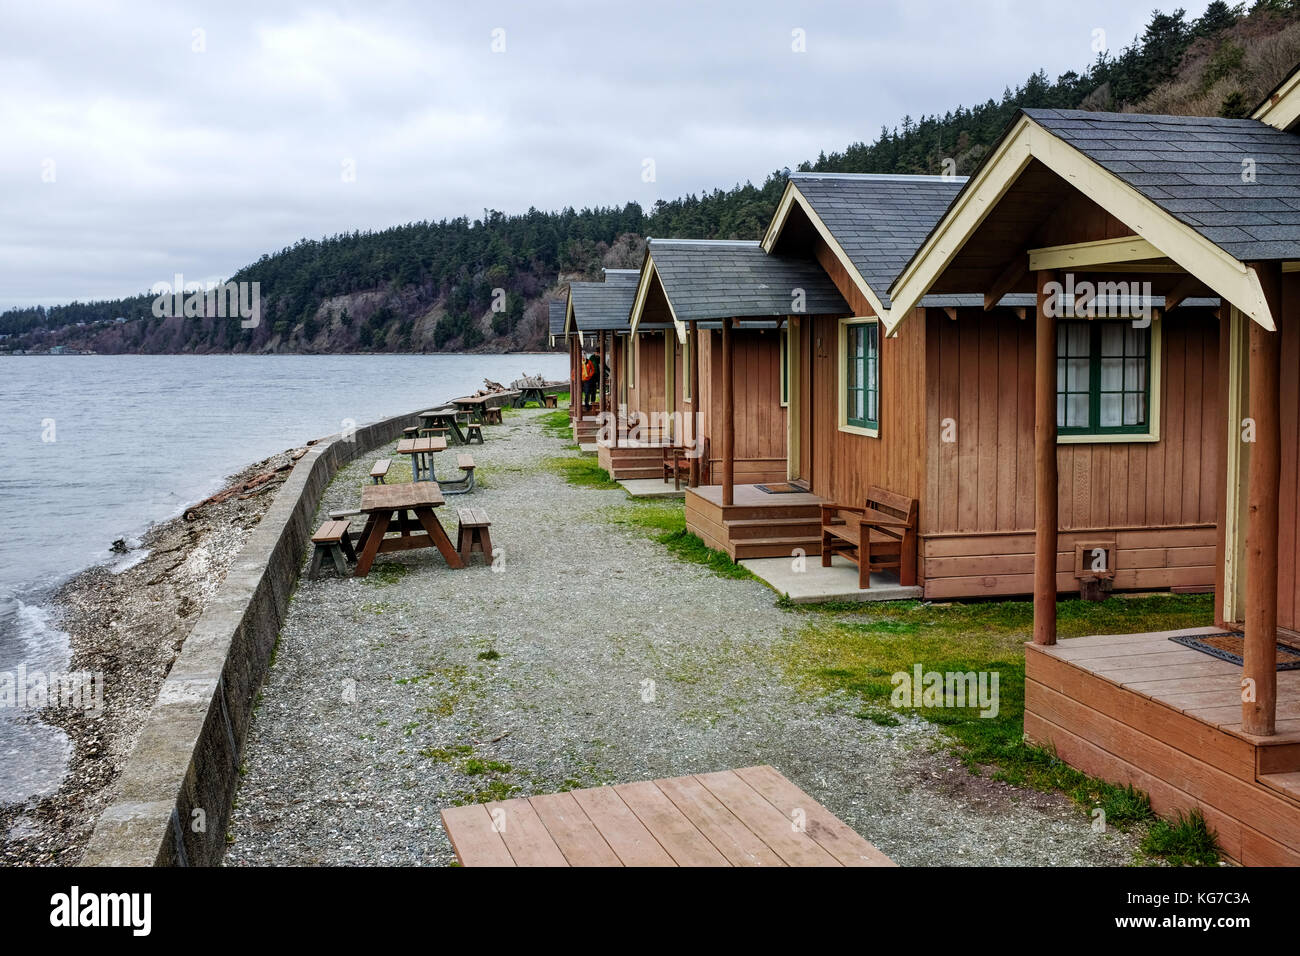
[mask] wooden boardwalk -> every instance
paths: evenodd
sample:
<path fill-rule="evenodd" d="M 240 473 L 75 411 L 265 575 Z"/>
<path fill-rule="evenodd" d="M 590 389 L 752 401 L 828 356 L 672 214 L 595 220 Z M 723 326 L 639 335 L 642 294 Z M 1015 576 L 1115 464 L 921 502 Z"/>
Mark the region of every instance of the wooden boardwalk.
<path fill-rule="evenodd" d="M 443 809 L 443 823 L 460 863 L 470 866 L 894 866 L 886 856 L 769 765 Z"/>

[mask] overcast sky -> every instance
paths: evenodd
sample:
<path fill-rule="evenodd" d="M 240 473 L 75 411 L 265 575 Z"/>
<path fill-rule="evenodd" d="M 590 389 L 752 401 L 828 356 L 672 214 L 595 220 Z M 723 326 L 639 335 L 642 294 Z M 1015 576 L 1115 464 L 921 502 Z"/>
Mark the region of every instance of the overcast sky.
<path fill-rule="evenodd" d="M 133 295 L 181 271 L 188 281 L 219 278 L 300 238 L 499 209 L 507 212 L 655 200 L 734 184 L 877 135 L 882 125 L 995 97 L 1041 66 L 1052 76 L 1090 63 L 1095 30 L 1116 50 L 1132 41 L 1156 5 L 1129 0 L 957 2 L 668 2 L 242 3 L 54 2 L 6 5 L 0 37 L 0 307 Z M 1193 17 L 1204 11 L 1205 0 L 1183 3 Z M 655 181 L 642 181 L 645 160 L 654 162 Z"/>

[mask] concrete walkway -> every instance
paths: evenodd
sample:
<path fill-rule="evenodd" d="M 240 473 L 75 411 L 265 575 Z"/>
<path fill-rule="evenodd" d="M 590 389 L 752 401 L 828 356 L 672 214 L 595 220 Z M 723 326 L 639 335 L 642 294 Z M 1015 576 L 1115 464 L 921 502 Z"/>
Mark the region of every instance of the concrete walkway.
<path fill-rule="evenodd" d="M 859 588 L 859 568 L 843 556 L 832 556 L 832 567 L 823 567 L 819 554 L 799 560 L 786 557 L 745 559 L 739 562 L 793 603 L 812 603 L 848 601 L 885 601 L 920 598 L 924 592 L 920 586 L 901 586 L 896 575 L 877 572 L 870 575 L 870 589 Z"/>
<path fill-rule="evenodd" d="M 1130 859 L 1134 839 L 1120 833 L 1095 834 L 1086 815 L 1058 796 L 1025 791 L 971 775 L 948 753 L 934 725 L 908 716 L 891 728 L 861 718 L 858 699 L 801 692 L 791 684 L 784 663 L 802 647 L 799 631 L 809 619 L 776 606 L 772 591 L 757 581 L 719 578 L 700 565 L 681 563 L 638 528 L 618 521 L 638 509 L 672 506 L 629 502 L 623 490 L 598 491 L 568 484 L 545 460 L 568 452 L 536 423 L 539 410 L 507 411 L 504 426 L 488 427 L 486 445 L 473 448 L 482 487 L 443 510 L 443 523 L 455 538 L 454 508 L 472 504 L 487 510 L 501 561 L 452 572 L 432 549 L 382 556 L 366 579 L 302 581 L 294 598 L 249 736 L 227 864 L 449 864 L 454 856 L 438 815 L 447 806 L 769 764 L 899 864 L 1123 864 Z M 355 506 L 376 450 L 340 474 L 326 494 L 321 511 Z"/>

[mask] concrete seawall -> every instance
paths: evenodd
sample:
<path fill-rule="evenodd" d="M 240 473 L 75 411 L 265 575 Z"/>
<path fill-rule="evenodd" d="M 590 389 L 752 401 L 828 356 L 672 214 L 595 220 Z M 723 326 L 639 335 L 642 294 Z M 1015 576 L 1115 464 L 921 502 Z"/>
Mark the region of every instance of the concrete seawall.
<path fill-rule="evenodd" d="M 342 465 L 400 436 L 402 429 L 419 423 L 413 412 L 358 428 L 350 441 L 336 434 L 317 443 L 300 459 L 230 569 L 225 580 L 192 629 L 161 688 L 134 749 L 116 784 L 114 799 L 99 817 L 85 854 L 85 866 L 215 865 L 221 862 L 243 749 L 256 696 L 269 668 L 271 656 L 302 565 L 302 557 L 314 528 L 310 525 L 324 490 Z"/>

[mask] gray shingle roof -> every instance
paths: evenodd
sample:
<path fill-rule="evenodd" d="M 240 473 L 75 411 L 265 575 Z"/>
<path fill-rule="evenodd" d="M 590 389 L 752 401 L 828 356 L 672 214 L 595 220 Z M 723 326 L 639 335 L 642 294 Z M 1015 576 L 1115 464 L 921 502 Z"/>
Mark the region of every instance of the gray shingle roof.
<path fill-rule="evenodd" d="M 1255 120 L 1089 112 L 1076 110 L 1026 109 L 1024 115 L 1119 178 L 1164 210 L 1240 261 L 1300 259 L 1300 137 Z M 1243 181 L 1243 160 L 1254 160 L 1255 182 Z"/>
<path fill-rule="evenodd" d="M 570 283 L 570 299 L 573 305 L 575 321 L 579 330 L 584 332 L 606 330 L 626 330 L 629 326 L 630 314 L 638 283 L 619 276 L 614 280 L 599 283 L 585 282 Z"/>
<path fill-rule="evenodd" d="M 648 252 L 677 319 L 683 322 L 727 318 L 783 316 L 793 313 L 795 289 L 803 289 L 803 311 L 809 314 L 845 314 L 851 311 L 823 269 L 814 260 L 766 254 L 757 241 L 724 241 L 651 239 Z"/>
<path fill-rule="evenodd" d="M 565 300 L 550 300 L 548 304 L 549 312 L 549 335 L 554 336 L 560 336 L 564 335 L 564 330 L 567 306 Z"/>
<path fill-rule="evenodd" d="M 890 305 L 888 289 L 966 183 L 965 177 L 907 176 L 880 174 L 838 174 L 794 173 L 789 177 L 885 307 Z"/>

